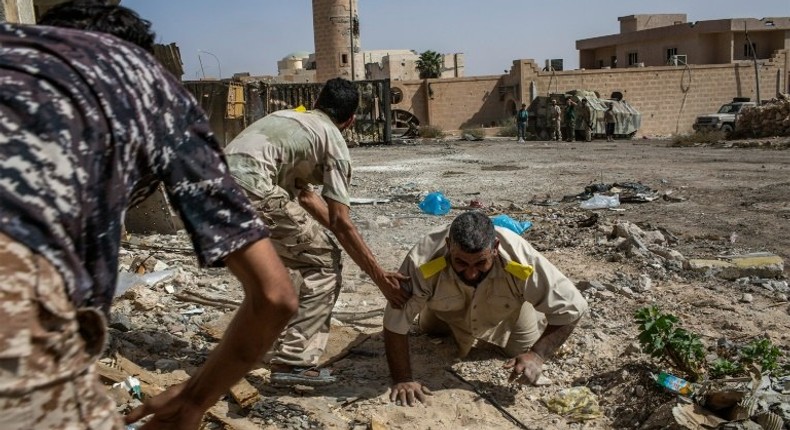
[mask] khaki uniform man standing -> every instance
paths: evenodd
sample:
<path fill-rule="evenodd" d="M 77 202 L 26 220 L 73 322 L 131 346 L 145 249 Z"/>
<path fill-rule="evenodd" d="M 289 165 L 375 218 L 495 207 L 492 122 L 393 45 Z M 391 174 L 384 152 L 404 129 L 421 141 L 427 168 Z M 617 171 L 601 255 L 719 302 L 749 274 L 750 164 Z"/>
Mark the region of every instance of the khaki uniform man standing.
<path fill-rule="evenodd" d="M 399 270 L 409 276 L 413 295 L 402 309 L 386 306 L 384 318 L 384 336 L 388 363 L 393 381 L 391 400 L 411 405 L 431 392 L 412 377 L 408 343 L 408 332 L 414 318 L 419 314 L 419 325 L 423 331 L 435 334 L 452 334 L 459 347 L 459 355 L 464 358 L 474 346 L 491 346 L 512 358 L 504 366 L 511 370 L 510 380 L 525 384 L 535 383 L 540 375 L 543 363 L 563 344 L 587 309 L 587 303 L 572 283 L 553 265 L 518 235 L 506 229 L 495 228 L 489 218 L 480 212 L 473 211 L 459 215 L 450 226 L 428 234 L 409 252 Z M 541 334 L 541 320 L 544 316 L 548 325 Z"/>
<path fill-rule="evenodd" d="M 372 279 L 395 306 L 404 304 L 408 295 L 398 286 L 405 277 L 397 273 L 384 271 L 379 265 L 351 220 L 349 190 L 351 175 L 350 155 L 341 131 L 352 125 L 359 98 L 356 87 L 349 81 L 338 78 L 327 82 L 320 93 L 314 110 L 305 112 L 293 110 L 275 112 L 253 123 L 232 141 L 225 150 L 231 174 L 246 192 L 261 217 L 268 224 L 276 251 L 290 272 L 294 286 L 299 295 L 299 309 L 265 360 L 272 365 L 272 382 L 279 385 L 326 385 L 336 380 L 325 370 L 314 369 L 326 348 L 332 309 L 337 299 L 342 282 L 341 273 L 342 269 L 340 248 L 324 229 L 330 230 L 350 256 Z M 315 184 L 322 186 L 321 196 L 314 191 Z"/>
<path fill-rule="evenodd" d="M 586 142 L 591 142 L 592 136 L 592 129 L 593 125 L 592 120 L 592 111 L 588 103 L 587 99 L 582 99 L 581 102 L 580 116 L 582 124 L 584 134 Z"/>
<path fill-rule="evenodd" d="M 552 134 L 551 139 L 553 140 L 562 141 L 561 122 L 562 116 L 562 112 L 560 107 L 555 99 L 552 99 L 550 108 L 549 113 L 552 126 Z"/>

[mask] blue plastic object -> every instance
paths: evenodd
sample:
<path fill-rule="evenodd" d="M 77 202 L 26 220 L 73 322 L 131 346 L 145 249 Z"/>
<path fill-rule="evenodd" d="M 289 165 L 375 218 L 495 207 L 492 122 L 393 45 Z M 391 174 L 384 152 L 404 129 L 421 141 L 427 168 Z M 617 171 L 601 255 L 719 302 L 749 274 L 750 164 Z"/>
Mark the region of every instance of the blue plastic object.
<path fill-rule="evenodd" d="M 495 216 L 491 218 L 494 225 L 497 226 L 507 228 L 511 230 L 520 235 L 527 230 L 532 226 L 532 222 L 528 221 L 518 221 L 513 219 L 507 215 L 503 214 Z"/>
<path fill-rule="evenodd" d="M 424 213 L 435 215 L 445 215 L 451 210 L 451 202 L 440 192 L 432 192 L 427 195 L 419 205 L 419 207 Z"/>

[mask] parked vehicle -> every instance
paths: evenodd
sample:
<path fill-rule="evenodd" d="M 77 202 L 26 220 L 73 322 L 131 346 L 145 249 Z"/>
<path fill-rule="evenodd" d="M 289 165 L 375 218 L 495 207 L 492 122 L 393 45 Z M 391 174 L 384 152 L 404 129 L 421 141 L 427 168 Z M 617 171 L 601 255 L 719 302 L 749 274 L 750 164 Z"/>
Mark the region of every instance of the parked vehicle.
<path fill-rule="evenodd" d="M 748 98 L 734 98 L 732 102 L 722 105 L 717 113 L 698 115 L 692 128 L 696 131 L 704 131 L 719 130 L 726 133 L 734 132 L 738 117 L 744 108 L 753 107 L 757 105 Z"/>

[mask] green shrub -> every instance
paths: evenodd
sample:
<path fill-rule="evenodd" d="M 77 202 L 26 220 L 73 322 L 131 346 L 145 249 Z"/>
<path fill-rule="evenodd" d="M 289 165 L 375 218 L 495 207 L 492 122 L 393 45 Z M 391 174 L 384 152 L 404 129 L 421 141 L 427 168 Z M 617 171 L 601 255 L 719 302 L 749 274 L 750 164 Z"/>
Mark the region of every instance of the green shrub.
<path fill-rule="evenodd" d="M 445 133 L 439 128 L 435 126 L 429 125 L 420 126 L 419 133 L 420 137 L 425 138 L 439 138 L 444 137 Z"/>
<path fill-rule="evenodd" d="M 653 305 L 638 310 L 635 315 L 635 319 L 638 324 L 640 332 L 638 338 L 644 352 L 656 358 L 667 360 L 680 370 L 689 375 L 689 379 L 694 382 L 704 375 L 704 348 L 699 336 L 676 326 L 680 320 L 674 315 L 661 312 L 657 306 Z"/>

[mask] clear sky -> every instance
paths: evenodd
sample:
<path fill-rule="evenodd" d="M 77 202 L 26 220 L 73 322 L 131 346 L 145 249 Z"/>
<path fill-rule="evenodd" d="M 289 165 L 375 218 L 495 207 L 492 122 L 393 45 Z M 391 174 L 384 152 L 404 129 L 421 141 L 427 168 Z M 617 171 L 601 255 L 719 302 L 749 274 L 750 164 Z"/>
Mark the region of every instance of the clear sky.
<path fill-rule="evenodd" d="M 509 69 L 514 59 L 533 58 L 542 66 L 546 58 L 564 58 L 566 69 L 579 67 L 575 41 L 619 32 L 618 16 L 652 13 L 687 13 L 689 21 L 729 18 L 790 16 L 790 0 L 599 0 L 591 1 L 569 0 L 540 1 L 518 0 L 358 0 L 362 50 L 393 49 L 433 50 L 443 53 L 465 53 L 466 76 L 500 74 Z M 224 78 L 238 72 L 249 72 L 254 75 L 277 75 L 277 60 L 294 51 L 314 52 L 311 0 L 122 0 L 122 5 L 133 9 L 152 22 L 159 43 L 178 43 L 185 67 L 184 79 L 195 79 L 201 76 L 198 55 L 200 49 L 216 55 L 200 54 L 206 75 L 217 77 L 220 67 Z"/>

